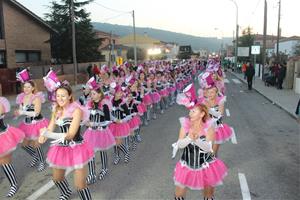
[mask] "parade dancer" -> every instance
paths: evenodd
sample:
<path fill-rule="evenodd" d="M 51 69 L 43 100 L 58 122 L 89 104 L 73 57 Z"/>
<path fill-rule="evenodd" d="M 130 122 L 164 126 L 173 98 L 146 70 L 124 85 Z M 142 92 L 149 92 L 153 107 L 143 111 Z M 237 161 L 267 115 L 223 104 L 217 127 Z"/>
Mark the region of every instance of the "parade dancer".
<path fill-rule="evenodd" d="M 83 106 L 85 106 L 90 99 L 90 90 L 86 85 L 82 85 L 82 90 L 83 94 L 79 97 L 79 103 Z"/>
<path fill-rule="evenodd" d="M 167 100 L 168 92 L 164 82 L 164 77 L 162 72 L 160 70 L 157 74 L 157 78 L 156 87 L 158 92 L 160 96 L 161 97 L 159 102 L 159 106 L 161 113 L 162 114 L 163 114 L 165 109 L 167 109 Z"/>
<path fill-rule="evenodd" d="M 131 136 L 132 150 L 135 151 L 137 147 L 138 137 L 140 131 L 140 127 L 141 121 L 140 117 L 138 113 L 138 109 L 137 104 L 134 98 L 133 97 L 132 92 L 131 94 L 130 90 L 127 96 L 128 108 L 131 115 L 131 120 L 130 118 L 129 123 L 128 121 L 131 131 Z"/>
<path fill-rule="evenodd" d="M 108 171 L 108 162 L 107 151 L 115 145 L 115 140 L 113 135 L 108 126 L 111 121 L 110 114 L 111 102 L 106 99 L 101 89 L 100 85 L 98 85 L 93 76 L 87 83 L 87 87 L 91 88 L 91 101 L 87 102 L 87 107 L 90 113 L 89 117 L 89 121 L 86 123 L 88 127 L 84 134 L 84 139 L 92 149 L 96 152 L 100 151 L 100 156 L 102 167 L 98 176 L 99 180 L 103 180 L 106 175 L 107 175 Z M 89 169 L 89 174 L 87 178 L 87 184 L 95 183 L 96 181 L 95 157 L 88 163 Z"/>
<path fill-rule="evenodd" d="M 151 95 L 152 103 L 153 103 L 152 106 L 153 106 L 152 109 L 153 114 L 152 116 L 154 120 L 157 118 L 157 117 L 156 113 L 157 115 L 158 106 L 160 105 L 158 105 L 161 99 L 161 97 L 157 90 L 157 79 L 156 81 L 154 71 L 152 71 L 149 76 L 148 85 L 149 83 L 148 88 L 150 85 L 151 90 L 150 97 Z"/>
<path fill-rule="evenodd" d="M 18 144 L 23 142 L 23 140 L 25 137 L 25 133 L 21 130 L 12 126 L 5 124 L 3 120 L 4 119 L 4 115 L 10 111 L 10 105 L 9 101 L 5 98 L 4 97 L 0 97 L 0 144 L 1 142 L 0 149 L 0 164 L 2 168 L 4 173 L 8 180 L 10 184 L 10 188 L 8 193 L 7 193 L 6 197 L 13 197 L 17 191 L 18 189 L 18 185 L 15 171 L 14 167 L 12 163 L 12 152 L 16 149 Z"/>
<path fill-rule="evenodd" d="M 61 194 L 59 198 L 61 200 L 66 200 L 70 198 L 72 192 L 66 179 L 65 178 L 65 174 L 66 170 L 74 170 L 74 182 L 79 196 L 81 200 L 88 200 L 92 199 L 90 192 L 87 186 L 86 180 L 87 172 L 85 167 L 89 161 L 93 159 L 94 155 L 93 149 L 89 148 L 88 144 L 83 139 L 80 133 L 80 124 L 84 119 L 88 119 L 88 114 L 82 106 L 73 99 L 71 86 L 63 82 L 56 91 L 56 98 L 57 104 L 53 111 L 51 119 L 48 128 L 44 128 L 40 129 L 41 135 L 39 138 L 39 143 L 46 143 L 47 138 L 54 139 L 48 151 L 47 157 L 47 161 L 50 167 L 52 167 L 53 173 L 52 175 L 53 181 Z M 55 133 L 54 131 L 57 126 L 59 128 L 59 132 Z"/>
<path fill-rule="evenodd" d="M 214 154 L 217 156 L 219 150 L 220 144 L 222 144 L 229 140 L 232 136 L 232 130 L 225 122 L 224 124 L 222 120 L 224 113 L 224 104 L 226 100 L 226 96 L 220 95 L 218 95 L 218 89 L 216 86 L 211 73 L 207 72 L 205 72 L 202 76 L 203 81 L 202 82 L 205 86 L 205 94 L 206 98 L 202 98 L 200 101 L 208 107 L 210 116 L 214 119 L 215 122 L 217 127 L 216 126 L 215 142 L 213 146 Z"/>
<path fill-rule="evenodd" d="M 116 141 L 116 145 L 114 148 L 114 164 L 116 165 L 119 163 L 120 159 L 120 152 L 121 150 L 124 154 L 124 163 L 128 163 L 130 159 L 130 155 L 128 150 L 126 146 L 122 143 L 122 139 L 126 139 L 130 134 L 130 128 L 128 122 L 130 115 L 126 102 L 124 100 L 124 92 L 120 86 L 115 83 L 112 83 L 111 85 L 113 89 L 114 87 L 115 92 L 114 96 L 112 100 L 112 111 L 113 123 L 109 125 L 109 129 L 110 129 L 114 136 Z"/>
<path fill-rule="evenodd" d="M 173 158 L 174 158 L 178 149 L 183 149 L 183 153 L 180 159 L 177 163 L 174 171 L 175 195 L 175 200 L 184 200 L 187 190 L 187 189 L 196 190 L 203 190 L 204 200 L 214 200 L 214 187 L 221 184 L 224 178 L 227 174 L 227 168 L 223 162 L 214 156 L 212 146 L 215 137 L 214 124 L 209 118 L 207 107 L 203 104 L 199 104 L 196 100 L 196 96 L 192 83 L 185 89 L 184 93 L 178 96 L 177 101 L 179 104 L 184 105 L 189 109 L 189 117 L 180 118 L 181 127 L 179 134 L 178 141 L 172 145 L 173 147 Z"/>
<path fill-rule="evenodd" d="M 17 73 L 17 79 L 23 83 L 23 92 L 17 96 L 16 101 L 20 108 L 14 112 L 15 117 L 25 116 L 24 121 L 20 123 L 19 127 L 25 134 L 25 138 L 23 142 L 23 149 L 33 157 L 30 163 L 31 168 L 37 165 L 38 171 L 42 171 L 46 168 L 44 154 L 40 144 L 38 142 L 38 138 L 40 134 L 39 131 L 40 129 L 48 126 L 48 120 L 44 118 L 41 114 L 42 105 L 45 101 L 45 97 L 42 92 L 37 92 L 36 85 L 30 78 L 29 71 L 25 69 Z"/>
<path fill-rule="evenodd" d="M 141 86 L 141 92 L 142 90 L 144 94 L 142 99 L 142 103 L 144 103 L 146 105 L 147 109 L 146 113 L 144 113 L 143 118 L 144 123 L 147 127 L 148 124 L 148 120 L 149 122 L 151 117 L 150 115 L 152 107 L 152 102 L 153 104 L 150 94 L 151 90 L 150 89 L 148 86 L 145 73 L 146 72 L 140 71 L 139 76 L 139 83 Z"/>

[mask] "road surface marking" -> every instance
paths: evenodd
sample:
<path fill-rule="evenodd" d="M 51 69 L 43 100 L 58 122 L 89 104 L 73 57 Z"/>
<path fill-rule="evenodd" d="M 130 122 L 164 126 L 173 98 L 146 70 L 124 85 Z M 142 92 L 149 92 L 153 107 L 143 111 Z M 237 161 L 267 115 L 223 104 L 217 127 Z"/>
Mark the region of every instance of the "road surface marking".
<path fill-rule="evenodd" d="M 241 190 L 242 194 L 243 200 L 251 200 L 251 198 L 247 182 L 245 175 L 242 173 L 238 173 L 240 185 Z"/>
<path fill-rule="evenodd" d="M 231 126 L 232 134 L 231 140 L 233 144 L 237 144 L 237 141 L 235 132 L 233 128 Z"/>
<path fill-rule="evenodd" d="M 41 199 L 39 198 L 54 186 L 54 184 L 52 180 L 50 181 L 39 189 L 33 193 L 28 197 L 27 196 L 26 200 L 34 200 Z M 65 176 L 66 177 L 72 170 L 67 170 Z"/>
<path fill-rule="evenodd" d="M 229 109 L 224 110 L 226 111 L 226 116 L 230 117 L 230 114 Z"/>
<path fill-rule="evenodd" d="M 240 80 L 236 79 L 232 79 L 233 82 L 237 84 L 241 84 Z"/>
<path fill-rule="evenodd" d="M 224 83 L 230 83 L 228 79 L 224 79 Z"/>

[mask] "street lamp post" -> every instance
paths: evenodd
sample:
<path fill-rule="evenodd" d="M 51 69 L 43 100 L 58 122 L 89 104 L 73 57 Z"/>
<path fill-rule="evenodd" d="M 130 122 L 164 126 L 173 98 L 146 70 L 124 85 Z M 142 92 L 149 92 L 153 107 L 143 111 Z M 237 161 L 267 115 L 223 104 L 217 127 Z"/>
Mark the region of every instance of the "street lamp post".
<path fill-rule="evenodd" d="M 236 8 L 236 33 L 235 48 L 235 71 L 237 68 L 238 52 L 238 34 L 239 30 L 238 21 L 238 6 L 235 0 L 229 0 L 231 1 L 235 4 Z"/>

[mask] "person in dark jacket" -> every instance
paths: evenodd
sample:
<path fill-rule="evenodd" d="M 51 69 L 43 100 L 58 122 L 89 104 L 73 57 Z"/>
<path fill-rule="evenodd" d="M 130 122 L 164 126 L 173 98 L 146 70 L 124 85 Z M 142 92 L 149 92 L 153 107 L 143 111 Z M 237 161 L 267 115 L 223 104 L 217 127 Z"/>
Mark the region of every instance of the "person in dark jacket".
<path fill-rule="evenodd" d="M 252 84 L 253 78 L 255 74 L 255 70 L 252 64 L 249 64 L 249 65 L 246 70 L 246 74 L 248 85 L 248 90 L 252 90 Z"/>
<path fill-rule="evenodd" d="M 286 68 L 285 66 L 280 64 L 279 66 L 278 75 L 278 83 L 277 88 L 279 89 L 283 89 L 282 87 L 283 81 L 285 77 L 286 73 Z"/>

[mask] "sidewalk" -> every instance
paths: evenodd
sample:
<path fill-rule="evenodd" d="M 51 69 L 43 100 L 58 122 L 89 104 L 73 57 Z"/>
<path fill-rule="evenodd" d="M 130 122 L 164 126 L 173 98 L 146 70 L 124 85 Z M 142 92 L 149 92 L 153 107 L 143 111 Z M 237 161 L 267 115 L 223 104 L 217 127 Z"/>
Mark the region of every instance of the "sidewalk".
<path fill-rule="evenodd" d="M 270 87 L 265 86 L 264 82 L 258 77 L 255 77 L 255 80 L 253 80 L 253 89 L 254 89 L 259 93 L 281 108 L 287 112 L 293 117 L 297 119 L 297 117 L 295 114 L 296 107 L 299 99 L 300 95 L 295 93 L 292 89 L 285 89 L 279 90 L 275 87 L 270 86 Z M 238 78 L 238 79 L 247 84 L 247 80 L 243 79 L 243 74 L 232 72 L 228 70 L 227 73 L 230 73 Z"/>

